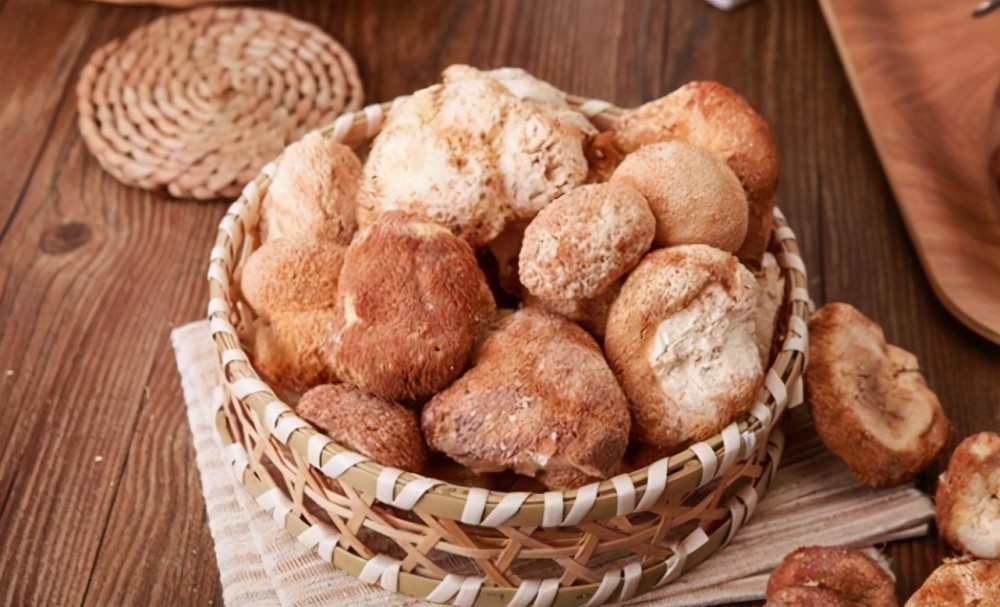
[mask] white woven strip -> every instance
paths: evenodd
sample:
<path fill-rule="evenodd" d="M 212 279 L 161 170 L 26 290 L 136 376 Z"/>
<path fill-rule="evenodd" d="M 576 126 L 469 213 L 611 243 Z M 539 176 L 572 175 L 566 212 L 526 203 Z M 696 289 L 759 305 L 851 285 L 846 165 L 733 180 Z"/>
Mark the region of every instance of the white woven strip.
<path fill-rule="evenodd" d="M 340 535 L 339 532 L 334 532 L 333 534 L 323 538 L 317 547 L 317 552 L 322 559 L 332 563 L 334 556 L 334 552 L 339 542 Z"/>
<path fill-rule="evenodd" d="M 773 369 L 770 369 L 766 375 L 764 384 L 766 389 L 772 396 L 778 410 L 783 409 L 787 403 L 787 390 L 783 381 Z"/>
<path fill-rule="evenodd" d="M 241 443 L 236 442 L 227 446 L 225 450 L 227 458 L 229 459 L 237 478 L 242 483 L 245 472 L 249 466 L 249 461 L 245 450 Z"/>
<path fill-rule="evenodd" d="M 331 135 L 332 139 L 338 142 L 342 142 L 346 137 L 350 131 L 354 120 L 354 114 L 352 113 L 340 115 L 334 122 L 333 129 Z"/>
<path fill-rule="evenodd" d="M 322 468 L 322 463 L 321 456 L 324 448 L 333 441 L 323 434 L 315 433 L 308 439 L 307 446 L 307 461 L 313 466 L 317 468 Z"/>
<path fill-rule="evenodd" d="M 801 405 L 804 401 L 804 382 L 801 376 L 792 382 L 791 387 L 791 391 L 789 394 L 789 403 L 788 405 L 790 409 Z"/>
<path fill-rule="evenodd" d="M 781 267 L 794 270 L 807 277 L 807 273 L 805 265 L 801 257 L 796 254 L 789 252 L 781 252 L 776 254 L 776 259 Z"/>
<path fill-rule="evenodd" d="M 370 139 L 377 134 L 382 124 L 384 118 L 384 114 L 380 105 L 376 104 L 365 107 L 363 110 L 366 120 L 366 139 Z"/>
<path fill-rule="evenodd" d="M 249 363 L 249 360 L 245 352 L 241 349 L 234 349 L 230 348 L 223 351 L 221 355 L 221 360 L 223 367 L 224 367 L 233 362 L 244 362 Z"/>
<path fill-rule="evenodd" d="M 537 595 L 540 581 L 531 579 L 524 579 L 519 586 L 507 607 L 529 607 Z"/>
<path fill-rule="evenodd" d="M 720 473 L 725 473 L 731 466 L 737 462 L 742 454 L 742 441 L 741 434 L 738 423 L 734 422 L 724 428 L 721 434 L 723 441 L 723 458 L 720 467 Z"/>
<path fill-rule="evenodd" d="M 617 496 L 616 516 L 621 516 L 629 514 L 635 510 L 636 498 L 636 494 L 635 487 L 628 474 L 621 474 L 612 478 L 611 481 L 615 489 Z"/>
<path fill-rule="evenodd" d="M 259 193 L 256 180 L 251 180 L 243 188 L 241 196 L 250 203 L 255 203 L 258 201 Z"/>
<path fill-rule="evenodd" d="M 375 584 L 377 579 L 381 587 L 392 592 L 398 591 L 398 579 L 401 563 L 399 560 L 390 557 L 383 554 L 378 554 L 367 562 L 358 575 L 358 579 L 366 583 Z"/>
<path fill-rule="evenodd" d="M 749 485 L 744 485 L 736 492 L 734 497 L 738 497 L 745 505 L 747 510 L 746 517 L 748 520 L 753 515 L 758 503 L 758 495 L 755 489 Z"/>
<path fill-rule="evenodd" d="M 481 523 L 482 526 L 490 527 L 494 527 L 502 525 L 515 515 L 525 500 L 530 496 L 530 492 L 516 492 L 505 495 L 494 509 Z"/>
<path fill-rule="evenodd" d="M 683 573 L 687 555 L 682 546 L 678 544 L 673 547 L 674 553 L 666 562 L 666 567 L 663 575 L 655 586 L 660 587 L 676 579 Z"/>
<path fill-rule="evenodd" d="M 764 403 L 757 401 L 759 402 L 755 402 L 750 412 L 756 419 L 758 419 L 763 427 L 767 428 L 772 420 L 772 413 L 770 408 Z"/>
<path fill-rule="evenodd" d="M 285 404 L 275 400 L 268 403 L 265 408 L 264 415 L 266 426 L 269 430 L 273 430 L 277 423 L 279 417 L 285 413 L 291 411 Z"/>
<path fill-rule="evenodd" d="M 489 491 L 481 488 L 470 488 L 466 500 L 460 520 L 461 522 L 471 525 L 478 525 L 481 523 L 489 495 Z"/>
<path fill-rule="evenodd" d="M 464 577 L 456 574 L 446 574 L 445 578 L 438 583 L 435 587 L 424 599 L 427 601 L 437 603 L 445 603 L 453 598 L 461 587 Z"/>
<path fill-rule="evenodd" d="M 228 296 L 230 292 L 229 278 L 228 280 L 227 273 L 221 262 L 212 262 L 209 267 L 207 275 L 208 279 L 215 280 L 221 287 L 224 293 Z M 216 332 L 213 326 L 213 334 Z M 212 320 L 216 320 L 214 316 Z M 235 334 L 235 330 L 231 333 Z"/>
<path fill-rule="evenodd" d="M 808 329 L 804 320 L 798 316 L 793 315 L 789 319 L 789 325 L 784 342 L 782 346 L 782 351 L 790 350 L 805 353 L 808 349 Z"/>
<path fill-rule="evenodd" d="M 270 162 L 261 169 L 261 172 L 265 174 L 269 177 L 273 179 L 276 173 L 277 169 L 277 164 L 274 162 Z"/>
<path fill-rule="evenodd" d="M 621 592 L 617 602 L 624 602 L 632 599 L 635 595 L 641 578 L 642 570 L 641 563 L 637 560 L 626 565 L 623 569 L 623 575 L 624 579 Z"/>
<path fill-rule="evenodd" d="M 485 580 L 481 577 L 467 577 L 463 580 L 459 591 L 454 603 L 457 607 L 472 607 Z"/>
<path fill-rule="evenodd" d="M 230 207 L 229 211 L 220 222 L 219 226 L 219 230 L 223 232 L 228 236 L 230 240 L 234 240 L 235 238 L 233 231 L 234 225 L 235 227 L 236 218 L 242 209 L 235 203 Z"/>
<path fill-rule="evenodd" d="M 564 497 L 562 491 L 549 491 L 544 493 L 544 502 L 542 527 L 553 527 L 558 526 L 561 522 L 563 517 L 564 503 Z"/>
<path fill-rule="evenodd" d="M 743 451 L 748 457 L 755 452 L 757 444 L 757 433 L 747 431 L 742 434 L 743 446 Z M 761 432 L 766 431 L 766 425 L 759 430 Z"/>
<path fill-rule="evenodd" d="M 563 521 L 563 525 L 569 526 L 578 524 L 591 510 L 596 502 L 597 495 L 599 490 L 599 483 L 592 483 L 578 489 L 576 498 L 572 507 L 566 517 Z"/>
<path fill-rule="evenodd" d="M 236 330 L 228 320 L 223 317 L 215 316 L 210 319 L 210 327 L 212 335 L 220 333 L 225 333 L 236 337 Z"/>
<path fill-rule="evenodd" d="M 709 538 L 704 530 L 701 527 L 697 528 L 682 540 L 680 548 L 681 547 L 687 555 L 690 555 L 696 551 L 709 541 Z"/>
<path fill-rule="evenodd" d="M 806 303 L 811 305 L 812 301 L 807 289 L 803 287 L 794 287 L 791 291 L 790 297 L 792 301 L 797 301 Z"/>
<path fill-rule="evenodd" d="M 222 298 L 211 298 L 207 307 L 208 316 L 220 315 L 225 316 L 228 314 L 228 305 Z"/>
<path fill-rule="evenodd" d="M 774 206 L 772 211 L 772 215 L 777 218 L 783 221 L 787 221 L 786 218 L 781 210 L 776 206 Z"/>
<path fill-rule="evenodd" d="M 621 569 L 615 569 L 606 572 L 596 592 L 582 607 L 596 607 L 605 604 L 609 599 L 617 588 L 621 577 Z"/>
<path fill-rule="evenodd" d="M 702 473 L 698 488 L 704 486 L 713 480 L 717 471 L 718 461 L 714 450 L 706 442 L 699 442 L 691 445 L 690 449 L 696 456 L 701 463 Z"/>
<path fill-rule="evenodd" d="M 663 458 L 650 465 L 648 469 L 646 487 L 645 491 L 639 503 L 636 507 L 636 511 L 645 511 L 651 509 L 658 501 L 662 495 L 667 485 L 668 477 L 668 458 Z"/>
<path fill-rule="evenodd" d="M 403 473 L 403 470 L 395 467 L 386 467 L 378 474 L 376 485 L 376 499 L 383 503 L 390 504 L 394 501 L 394 491 L 396 482 Z"/>
<path fill-rule="evenodd" d="M 727 507 L 730 513 L 731 525 L 724 544 L 729 544 L 743 524 L 747 510 L 745 504 L 734 495 L 728 502 Z"/>
<path fill-rule="evenodd" d="M 590 118 L 614 106 L 613 104 L 601 100 L 591 99 L 584 102 L 577 110 L 580 113 L 589 118 Z"/>
<path fill-rule="evenodd" d="M 422 497 L 433 487 L 443 482 L 441 481 L 426 477 L 421 477 L 406 484 L 396 497 L 391 501 L 385 503 L 404 510 L 411 510 Z"/>
<path fill-rule="evenodd" d="M 279 525 L 284 526 L 286 515 L 292 511 L 292 501 L 285 495 L 281 489 L 275 487 L 266 491 L 256 498 L 257 503 L 266 511 L 272 511 L 272 516 Z"/>
<path fill-rule="evenodd" d="M 774 230 L 774 234 L 777 240 L 795 240 L 795 236 L 793 230 L 787 226 L 780 226 Z"/>
<path fill-rule="evenodd" d="M 350 468 L 357 464 L 367 460 L 367 457 L 358 453 L 348 451 L 344 451 L 336 454 L 327 461 L 321 468 L 322 473 L 329 478 L 333 479 L 337 479 Z"/>
<path fill-rule="evenodd" d="M 767 450 L 769 455 L 776 466 L 785 445 L 785 437 L 783 432 L 778 428 L 774 428 L 771 433 L 768 441 Z"/>
<path fill-rule="evenodd" d="M 265 383 L 258 379 L 252 378 L 240 378 L 231 384 L 231 389 L 234 395 L 241 399 L 245 399 L 253 394 L 264 392 L 270 395 L 270 389 Z"/>
<path fill-rule="evenodd" d="M 310 424 L 298 416 L 290 412 L 280 419 L 273 429 L 273 435 L 283 444 L 287 444 L 292 433 L 300 429 L 309 428 Z"/>
<path fill-rule="evenodd" d="M 549 607 L 554 604 L 558 592 L 559 584 L 558 578 L 548 578 L 541 581 L 538 592 L 531 607 Z"/>
<path fill-rule="evenodd" d="M 218 246 L 213 246 L 210 252 L 210 261 L 219 261 L 224 263 L 228 258 L 227 251 L 225 247 L 216 245 Z"/>
<path fill-rule="evenodd" d="M 311 525 L 296 538 L 302 545 L 309 549 L 312 549 L 319 545 L 324 538 L 337 534 L 336 529 L 330 525 L 322 522 L 318 522 Z"/>

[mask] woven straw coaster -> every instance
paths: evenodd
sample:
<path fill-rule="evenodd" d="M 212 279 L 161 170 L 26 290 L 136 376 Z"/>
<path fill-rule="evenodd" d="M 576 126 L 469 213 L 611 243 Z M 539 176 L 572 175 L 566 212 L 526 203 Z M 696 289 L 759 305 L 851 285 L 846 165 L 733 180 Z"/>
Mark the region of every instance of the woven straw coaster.
<path fill-rule="evenodd" d="M 807 419 L 802 407 L 794 412 L 780 469 L 768 493 L 730 545 L 675 582 L 637 598 L 630 604 L 663 606 L 704 605 L 763 599 L 769 573 L 787 553 L 802 545 L 845 545 L 866 547 L 894 540 L 926 535 L 935 510 L 930 498 L 910 485 L 877 491 L 858 485 L 845 466 L 822 446 Z M 337 569 L 288 535 L 238 482 L 220 443 L 215 423 L 222 396 L 217 374 L 217 355 L 207 321 L 202 320 L 175 329 L 171 336 L 182 384 L 225 601 L 230 606 L 263 606 L 333 605 L 406 607 L 430 604 L 363 583 Z M 880 557 L 873 548 L 868 553 Z"/>
<path fill-rule="evenodd" d="M 244 8 L 203 8 L 161 18 L 97 50 L 81 73 L 77 89 L 80 130 L 87 145 L 106 171 L 126 184 L 154 190 L 165 189 L 171 196 L 203 199 L 234 198 L 250 180 L 287 145 L 313 129 L 333 121 L 340 113 L 360 109 L 364 94 L 354 61 L 344 48 L 317 27 L 276 12 Z"/>

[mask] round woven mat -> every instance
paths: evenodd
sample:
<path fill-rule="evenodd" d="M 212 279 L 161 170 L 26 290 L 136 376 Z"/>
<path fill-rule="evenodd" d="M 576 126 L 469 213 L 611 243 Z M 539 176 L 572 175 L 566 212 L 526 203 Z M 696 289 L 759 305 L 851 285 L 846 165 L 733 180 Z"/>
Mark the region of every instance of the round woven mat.
<path fill-rule="evenodd" d="M 88 147 L 107 171 L 124 183 L 148 189 L 164 189 L 173 196 L 203 199 L 232 198 L 290 143 L 311 130 L 332 121 L 339 114 L 361 108 L 363 93 L 355 62 L 342 46 L 315 26 L 275 12 L 243 8 L 204 8 L 164 17 L 132 32 L 125 40 L 111 42 L 95 52 L 81 74 L 77 89 L 80 130 Z"/>

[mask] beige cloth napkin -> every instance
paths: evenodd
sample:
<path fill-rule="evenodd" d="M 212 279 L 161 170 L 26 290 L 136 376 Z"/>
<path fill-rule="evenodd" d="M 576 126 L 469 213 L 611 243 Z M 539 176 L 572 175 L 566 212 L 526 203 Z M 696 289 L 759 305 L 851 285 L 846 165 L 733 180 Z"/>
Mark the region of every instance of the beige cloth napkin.
<path fill-rule="evenodd" d="M 869 546 L 896 539 L 926 535 L 934 510 L 930 498 L 911 486 L 876 491 L 859 486 L 841 462 L 823 449 L 803 414 L 790 430 L 780 470 L 765 499 L 761 501 L 753 517 L 726 548 L 677 581 L 633 600 L 634 605 L 706 605 L 763 598 L 769 572 L 787 553 L 802 545 L 838 545 Z M 380 605 L 400 607 L 427 603 L 367 585 L 340 571 L 294 540 L 243 490 L 223 456 L 221 444 L 214 426 L 221 396 L 216 369 L 216 356 L 207 321 L 197 321 L 173 330 L 172 337 L 193 437 L 199 471 L 226 604 L 231 606 Z"/>

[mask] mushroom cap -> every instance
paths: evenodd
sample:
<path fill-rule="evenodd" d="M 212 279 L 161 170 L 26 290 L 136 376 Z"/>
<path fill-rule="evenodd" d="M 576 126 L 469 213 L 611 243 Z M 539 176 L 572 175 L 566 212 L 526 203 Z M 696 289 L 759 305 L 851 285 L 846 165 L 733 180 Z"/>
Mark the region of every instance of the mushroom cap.
<path fill-rule="evenodd" d="M 858 550 L 843 548 L 811 546 L 800 548 L 787 555 L 770 576 L 767 587 L 768 604 L 778 597 L 777 604 L 806 607 L 817 605 L 836 605 L 874 607 L 897 607 L 898 603 L 895 595 L 895 580 L 890 573 L 869 556 Z M 810 589 L 803 592 L 794 591 L 799 588 Z"/>
<path fill-rule="evenodd" d="M 415 399 L 430 395 L 446 386 L 463 372 L 476 340 L 496 310 L 493 297 L 469 245 L 438 224 L 400 212 L 390 212 L 381 216 L 375 224 L 360 231 L 346 252 L 338 285 L 336 328 L 327 347 L 340 378 L 368 392 L 388 399 Z"/>
<path fill-rule="evenodd" d="M 329 240 L 342 245 L 349 244 L 357 228 L 355 207 L 362 174 L 361 162 L 351 148 L 314 132 L 287 147 L 283 154 L 267 193 L 261 204 L 259 226 L 262 241 L 278 238 L 300 238 Z"/>
<path fill-rule="evenodd" d="M 651 244 L 655 228 L 655 220 L 644 197 L 630 186 L 614 183 L 581 186 L 555 201 L 541 211 L 527 227 L 519 256 L 519 276 L 523 285 L 536 296 L 548 299 L 589 299 L 598 296 L 637 264 Z"/>
<path fill-rule="evenodd" d="M 551 201 L 583 181 L 587 170 L 580 133 L 514 96 L 497 81 L 483 72 L 418 91 L 390 112 L 383 129 L 375 139 L 366 164 L 358 219 L 365 226 L 385 211 L 400 210 L 422 215 L 440 223 L 476 247 L 490 242 L 514 219 L 531 217 Z"/>
<path fill-rule="evenodd" d="M 940 476 L 935 499 L 939 532 L 949 543 L 958 549 L 981 558 L 1000 559 L 1000 435 L 992 432 L 980 432 L 964 439 L 953 452 L 946 472 Z"/>
<path fill-rule="evenodd" d="M 746 194 L 733 171 L 722 160 L 695 146 L 677 140 L 647 145 L 629 154 L 613 174 L 610 181 L 626 184 L 634 188 L 646 198 L 656 220 L 655 243 L 663 247 L 683 244 L 706 244 L 731 253 L 737 251 L 747 234 L 748 210 Z"/>
<path fill-rule="evenodd" d="M 526 292 L 523 300 L 525 305 L 539 307 L 563 316 L 579 325 L 596 338 L 599 342 L 603 342 L 605 334 L 605 328 L 610 308 L 620 291 L 623 281 L 619 280 L 592 299 L 543 299 Z"/>
<path fill-rule="evenodd" d="M 887 343 L 881 327 L 848 304 L 830 303 L 817 310 L 809 320 L 809 363 L 805 375 L 805 389 L 816 430 L 827 447 L 845 462 L 861 483 L 876 487 L 897 485 L 911 480 L 937 457 L 952 434 L 952 429 L 935 394 L 927 386 L 920 372 L 917 360 L 911 353 Z"/>
<path fill-rule="evenodd" d="M 260 317 L 254 324 L 253 331 L 252 358 L 253 366 L 269 385 L 292 392 L 301 392 L 313 386 L 335 380 L 335 374 L 322 355 L 323 345 L 333 331 L 334 323 L 334 314 L 331 308 L 304 311 L 280 312 L 268 318 Z"/>
<path fill-rule="evenodd" d="M 647 144 L 665 141 L 678 140 L 693 144 L 724 160 L 737 176 L 746 191 L 749 204 L 748 229 L 746 239 L 736 255 L 756 268 L 770 239 L 774 198 L 780 171 L 777 149 L 766 122 L 741 95 L 718 82 L 694 81 L 661 98 L 623 113 L 615 128 L 615 141 L 625 152 L 632 152 Z"/>
<path fill-rule="evenodd" d="M 418 473 L 424 469 L 427 461 L 426 449 L 423 443 L 416 414 L 398 403 L 367 394 L 355 387 L 344 384 L 327 384 L 314 387 L 304 394 L 295 407 L 296 414 L 316 426 L 341 446 L 366 456 L 380 464 Z"/>
<path fill-rule="evenodd" d="M 924 582 L 922 586 L 905 602 L 905 607 L 961 607 L 994 605 L 997 598 L 1000 594 L 1000 560 L 946 559 Z"/>
<path fill-rule="evenodd" d="M 428 445 L 480 473 L 507 470 L 538 478 L 549 488 L 572 488 L 616 473 L 628 441 L 629 419 L 627 401 L 593 338 L 572 322 L 545 311 L 529 307 L 501 317 L 476 350 L 472 368 L 448 388 L 436 395 L 425 405 L 421 419 Z"/>
<path fill-rule="evenodd" d="M 452 65 L 445 69 L 442 75 L 445 83 L 464 79 L 480 77 L 484 75 L 494 79 L 504 86 L 510 93 L 562 123 L 577 129 L 584 136 L 590 137 L 597 134 L 597 129 L 584 115 L 570 108 L 566 93 L 547 82 L 536 77 L 523 69 L 514 67 L 502 67 L 484 72 L 467 65 Z"/>
<path fill-rule="evenodd" d="M 331 241 L 271 238 L 250 255 L 242 271 L 240 285 L 244 298 L 259 315 L 270 317 L 281 312 L 291 312 L 330 307 L 335 303 L 338 280 L 346 248 Z"/>
<path fill-rule="evenodd" d="M 756 285 L 753 275 L 732 255 L 705 245 L 683 245 L 650 252 L 630 274 L 611 308 L 606 324 L 605 353 L 632 404 L 634 436 L 645 444 L 674 452 L 692 443 L 709 438 L 748 409 L 764 375 L 755 339 L 754 320 Z"/>

